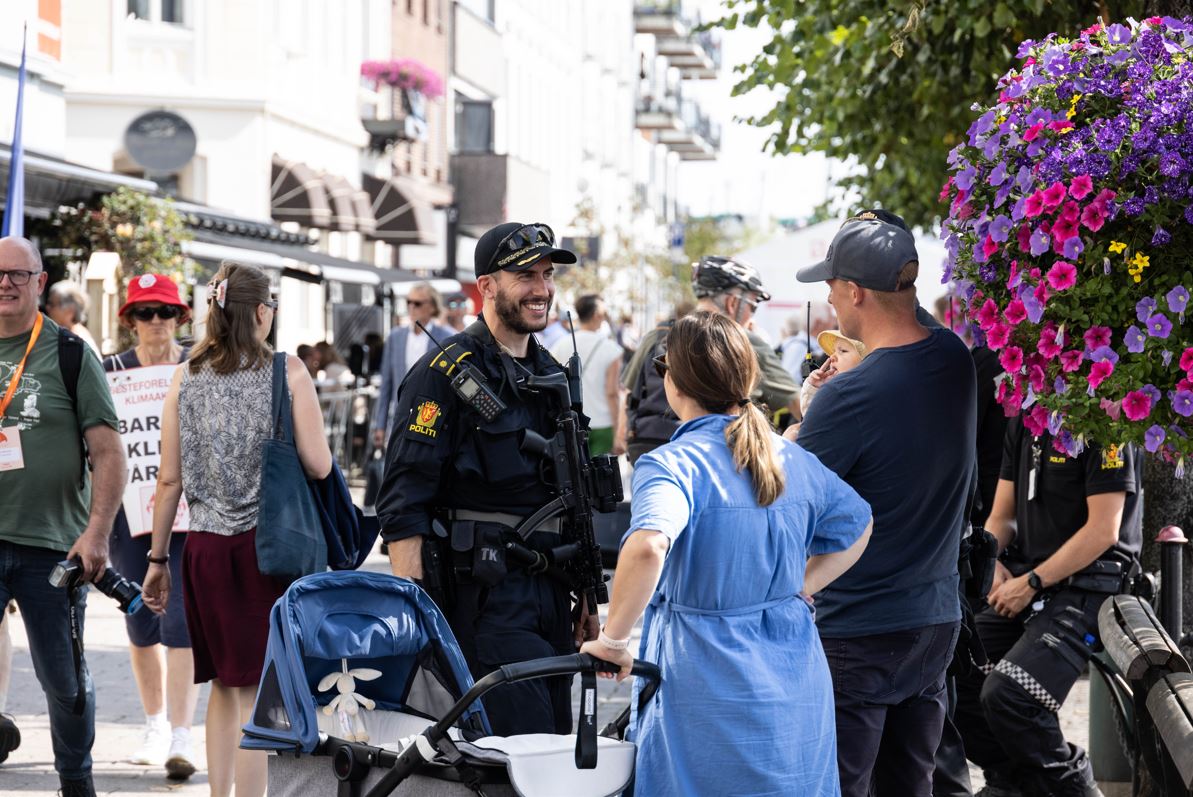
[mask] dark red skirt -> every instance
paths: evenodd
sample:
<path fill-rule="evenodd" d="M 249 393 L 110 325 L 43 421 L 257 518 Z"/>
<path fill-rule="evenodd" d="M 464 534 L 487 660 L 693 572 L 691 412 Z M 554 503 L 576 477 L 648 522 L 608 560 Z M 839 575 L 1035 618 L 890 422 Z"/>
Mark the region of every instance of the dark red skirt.
<path fill-rule="evenodd" d="M 269 615 L 273 605 L 289 586 L 289 581 L 262 575 L 257 566 L 255 530 L 231 536 L 199 531 L 188 532 L 183 555 L 183 591 L 187 625 L 191 638 L 194 662 L 194 682 L 200 684 L 217 678 L 226 687 L 256 686 L 261 678 L 269 630 Z"/>

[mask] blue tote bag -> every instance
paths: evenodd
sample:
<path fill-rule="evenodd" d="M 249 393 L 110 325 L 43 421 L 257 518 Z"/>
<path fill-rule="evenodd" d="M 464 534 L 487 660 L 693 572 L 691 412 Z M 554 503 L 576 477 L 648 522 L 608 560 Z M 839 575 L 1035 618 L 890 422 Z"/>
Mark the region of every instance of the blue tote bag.
<path fill-rule="evenodd" d="M 290 396 L 287 388 L 286 353 L 279 352 L 274 354 L 272 394 L 272 435 L 262 443 L 262 471 L 258 519 L 255 544 L 259 571 L 264 575 L 293 579 L 325 570 L 327 566 L 327 547 L 320 515 L 309 480 L 299 458 L 294 439 Z"/>

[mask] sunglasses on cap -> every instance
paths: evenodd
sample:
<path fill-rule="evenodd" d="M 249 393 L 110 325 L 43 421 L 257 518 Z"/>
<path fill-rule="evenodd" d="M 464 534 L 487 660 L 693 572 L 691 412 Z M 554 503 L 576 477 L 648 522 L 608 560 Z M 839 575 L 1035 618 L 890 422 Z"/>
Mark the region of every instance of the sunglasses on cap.
<path fill-rule="evenodd" d="M 173 305 L 161 305 L 163 306 L 133 308 L 129 311 L 129 315 L 136 320 L 144 322 L 152 321 L 156 317 L 162 320 L 171 320 L 179 318 L 182 314 L 182 309 Z"/>
<path fill-rule="evenodd" d="M 652 358 L 652 363 L 656 373 L 660 379 L 664 379 L 669 367 L 664 356 L 661 356 Z"/>
<path fill-rule="evenodd" d="M 511 232 L 499 242 L 491 259 L 489 265 L 491 269 L 498 260 L 507 254 L 516 252 L 542 243 L 553 247 L 555 243 L 555 236 L 553 231 L 548 225 L 540 223 L 533 223 L 521 227 Z"/>

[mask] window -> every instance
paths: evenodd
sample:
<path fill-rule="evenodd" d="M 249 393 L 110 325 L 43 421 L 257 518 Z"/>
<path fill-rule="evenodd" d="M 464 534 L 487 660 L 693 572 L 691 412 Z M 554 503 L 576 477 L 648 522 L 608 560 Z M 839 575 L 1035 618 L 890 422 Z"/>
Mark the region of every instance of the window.
<path fill-rule="evenodd" d="M 136 19 L 166 24 L 182 26 L 186 26 L 186 0 L 127 0 L 127 17 Z"/>
<path fill-rule="evenodd" d="M 456 113 L 456 148 L 459 153 L 485 153 L 493 151 L 493 111 L 491 101 L 470 100 L 457 94 Z"/>

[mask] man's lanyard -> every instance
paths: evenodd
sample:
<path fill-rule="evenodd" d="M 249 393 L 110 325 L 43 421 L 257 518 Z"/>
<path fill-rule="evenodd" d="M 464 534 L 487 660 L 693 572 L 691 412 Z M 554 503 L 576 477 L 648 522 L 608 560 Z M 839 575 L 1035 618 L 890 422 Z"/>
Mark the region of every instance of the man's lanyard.
<path fill-rule="evenodd" d="M 13 373 L 10 383 L 3 397 L 0 401 L 0 420 L 9 406 L 18 389 L 28 357 L 35 345 L 42 329 L 44 316 L 39 312 L 36 318 L 25 353 L 20 362 Z"/>

